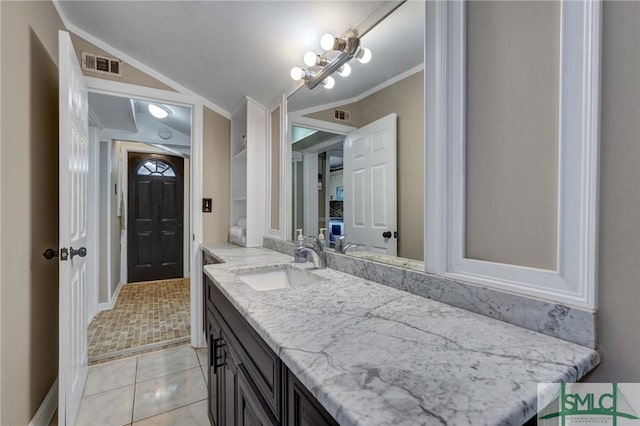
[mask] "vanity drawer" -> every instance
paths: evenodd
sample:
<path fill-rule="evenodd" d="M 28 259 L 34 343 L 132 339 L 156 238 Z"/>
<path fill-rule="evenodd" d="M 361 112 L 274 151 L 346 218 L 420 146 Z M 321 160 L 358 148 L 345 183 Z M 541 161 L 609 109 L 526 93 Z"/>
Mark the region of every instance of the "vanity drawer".
<path fill-rule="evenodd" d="M 222 327 L 228 329 L 232 341 L 228 343 L 233 345 L 238 353 L 241 362 L 245 367 L 260 393 L 276 418 L 280 421 L 281 415 L 281 404 L 280 400 L 281 388 L 281 371 L 282 365 L 280 360 L 277 356 L 266 344 L 213 283 L 209 282 L 209 299 L 214 308 L 214 312 L 222 321 Z"/>

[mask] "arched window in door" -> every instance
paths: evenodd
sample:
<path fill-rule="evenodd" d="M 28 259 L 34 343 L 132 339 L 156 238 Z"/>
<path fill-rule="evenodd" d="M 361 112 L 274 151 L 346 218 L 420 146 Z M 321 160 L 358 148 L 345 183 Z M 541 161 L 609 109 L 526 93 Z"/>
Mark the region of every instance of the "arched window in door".
<path fill-rule="evenodd" d="M 149 159 L 140 165 L 136 173 L 137 175 L 144 176 L 154 176 L 175 177 L 176 175 L 172 167 L 168 164 L 161 160 Z"/>

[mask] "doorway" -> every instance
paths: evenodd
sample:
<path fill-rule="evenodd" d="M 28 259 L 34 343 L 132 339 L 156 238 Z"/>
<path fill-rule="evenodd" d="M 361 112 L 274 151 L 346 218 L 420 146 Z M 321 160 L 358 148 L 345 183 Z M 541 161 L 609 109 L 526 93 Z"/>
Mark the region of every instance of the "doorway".
<path fill-rule="evenodd" d="M 127 248 L 128 282 L 152 281 L 183 277 L 183 193 L 184 189 L 183 182 L 184 171 L 183 158 L 157 154 L 145 154 L 128 152 L 128 211 Z"/>
<path fill-rule="evenodd" d="M 198 212 L 193 210 L 193 196 L 191 151 L 192 137 L 192 108 L 184 105 L 89 92 L 90 126 L 94 128 L 95 142 L 101 149 L 97 150 L 100 175 L 96 180 L 101 203 L 99 223 L 101 239 L 98 250 L 99 309 L 97 315 L 88 322 L 88 354 L 89 364 L 185 343 L 191 340 L 191 278 L 193 251 L 191 232 L 194 217 Z M 156 105 L 167 113 L 164 117 L 153 116 L 151 105 Z"/>

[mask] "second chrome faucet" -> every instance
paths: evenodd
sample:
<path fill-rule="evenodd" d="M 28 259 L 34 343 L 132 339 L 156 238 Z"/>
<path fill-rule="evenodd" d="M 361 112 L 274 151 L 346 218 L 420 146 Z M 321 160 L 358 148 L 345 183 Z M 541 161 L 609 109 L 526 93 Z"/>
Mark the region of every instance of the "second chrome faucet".
<path fill-rule="evenodd" d="M 312 236 L 304 237 L 304 241 L 309 239 L 313 241 L 313 244 L 303 244 L 294 248 L 295 256 L 298 256 L 304 253 L 307 257 L 310 256 L 315 268 L 322 269 L 326 268 L 325 255 L 323 249 L 322 244 L 318 238 Z"/>

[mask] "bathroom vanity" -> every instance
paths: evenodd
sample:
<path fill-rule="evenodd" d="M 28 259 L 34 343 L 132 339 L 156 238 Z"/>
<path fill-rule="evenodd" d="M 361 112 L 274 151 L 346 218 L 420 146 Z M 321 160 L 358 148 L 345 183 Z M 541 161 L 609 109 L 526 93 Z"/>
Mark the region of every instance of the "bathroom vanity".
<path fill-rule="evenodd" d="M 536 414 L 537 382 L 576 382 L 597 365 L 600 359 L 594 350 L 331 269 L 312 269 L 310 264 L 294 264 L 292 257 L 269 249 L 221 245 L 202 248 L 219 263 L 205 266 L 206 329 L 209 346 L 209 415 L 213 425 L 339 425 L 522 424 Z"/>

